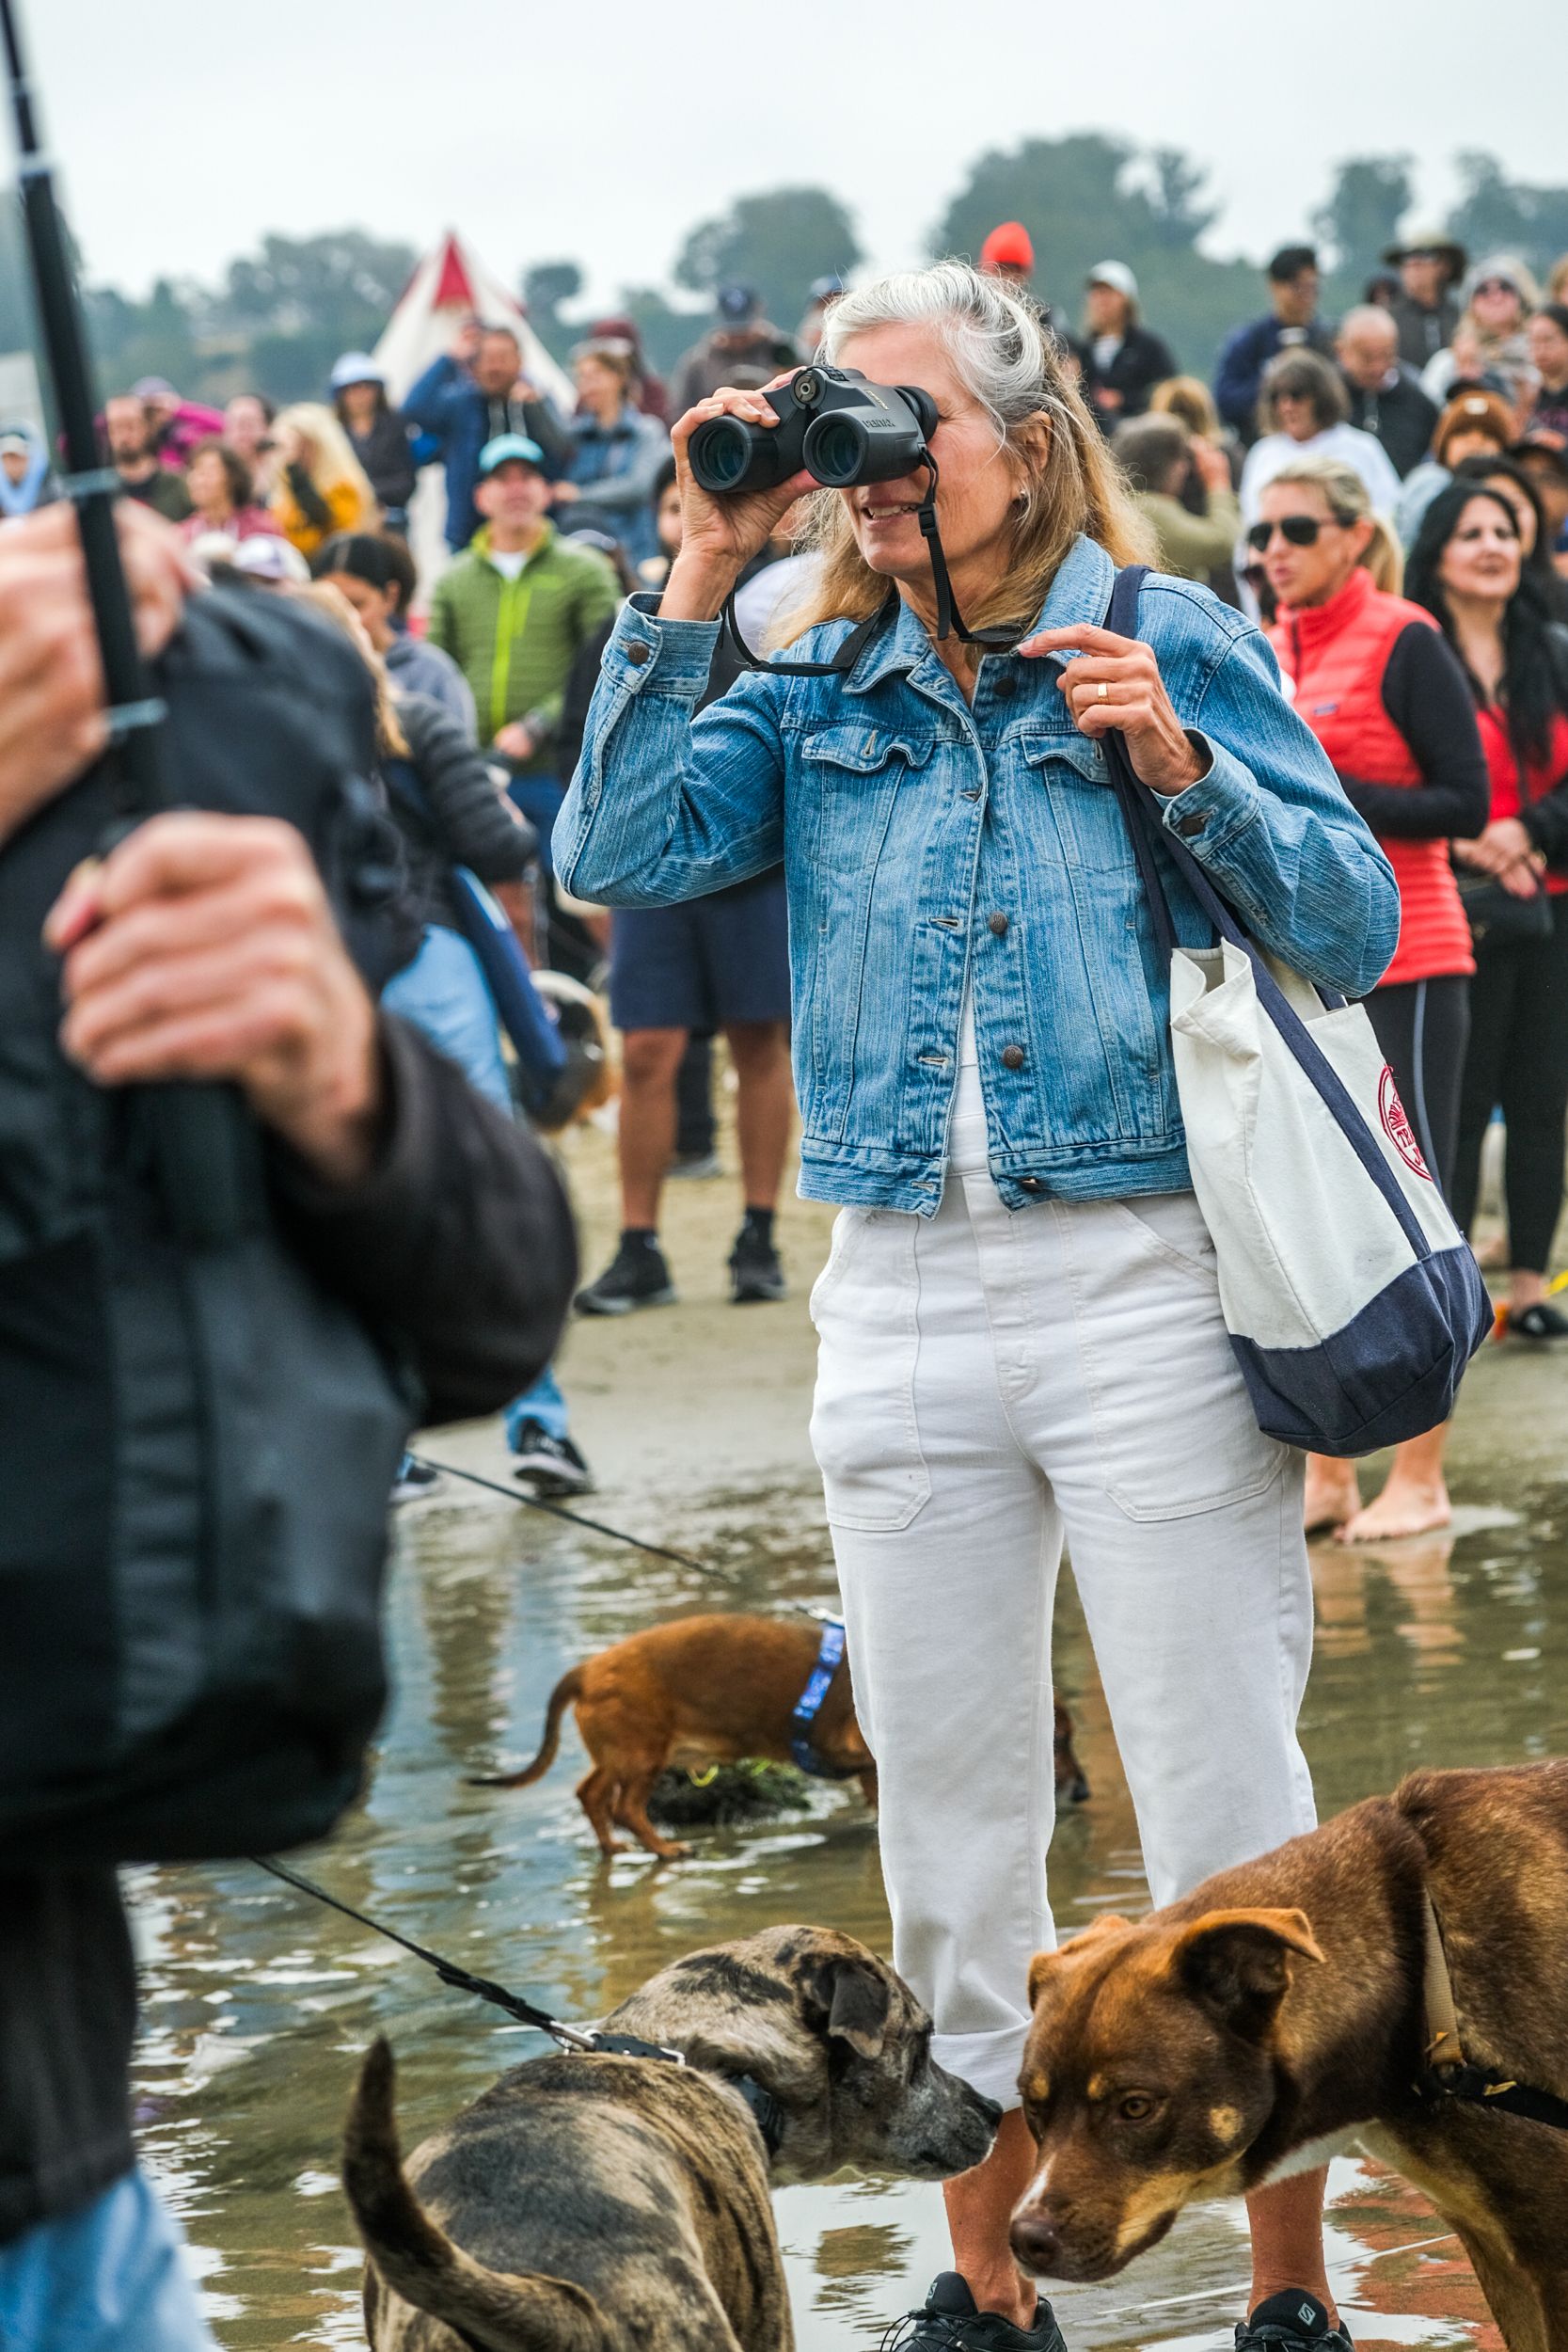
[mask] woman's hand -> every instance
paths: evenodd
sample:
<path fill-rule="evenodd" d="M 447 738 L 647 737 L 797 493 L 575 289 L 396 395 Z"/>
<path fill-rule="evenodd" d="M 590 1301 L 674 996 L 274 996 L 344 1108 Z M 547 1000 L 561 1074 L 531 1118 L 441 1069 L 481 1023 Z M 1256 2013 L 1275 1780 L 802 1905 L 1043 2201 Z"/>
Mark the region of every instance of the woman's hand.
<path fill-rule="evenodd" d="M 1075 725 L 1087 737 L 1098 739 L 1114 727 L 1123 732 L 1133 770 L 1141 781 L 1164 797 L 1173 796 L 1201 779 L 1212 764 L 1207 753 L 1196 748 L 1182 728 L 1164 688 L 1152 649 L 1141 641 L 1130 640 L 1100 628 L 1082 626 L 1043 631 L 1021 644 L 1018 653 L 1031 659 L 1081 648 L 1065 667 L 1058 684 Z"/>
<path fill-rule="evenodd" d="M 1476 839 L 1451 843 L 1453 856 L 1468 868 L 1492 875 L 1513 895 L 1527 898 L 1536 894 L 1539 874 L 1544 870 L 1544 863 L 1520 820 L 1510 818 L 1493 820 Z"/>
<path fill-rule="evenodd" d="M 689 437 L 701 423 L 725 413 L 748 422 L 775 428 L 779 420 L 761 393 L 724 388 L 689 410 L 673 428 L 672 440 L 682 500 L 682 540 L 659 604 L 661 618 L 712 620 L 719 615 L 740 570 L 772 537 L 783 516 L 800 495 L 816 485 L 804 469 L 769 491 L 736 496 L 716 496 L 704 490 L 692 475 L 688 454 Z M 769 391 L 789 381 L 794 371 L 787 371 L 764 389 Z"/>

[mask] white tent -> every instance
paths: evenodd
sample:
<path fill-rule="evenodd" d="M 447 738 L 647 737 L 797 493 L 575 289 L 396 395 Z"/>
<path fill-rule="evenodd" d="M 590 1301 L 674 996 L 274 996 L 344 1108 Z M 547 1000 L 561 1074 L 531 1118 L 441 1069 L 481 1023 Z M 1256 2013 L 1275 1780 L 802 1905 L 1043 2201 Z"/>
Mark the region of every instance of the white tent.
<path fill-rule="evenodd" d="M 390 400 L 398 404 L 430 365 L 449 350 L 465 320 L 475 316 L 512 327 L 519 339 L 524 372 L 535 387 L 552 401 L 562 419 L 570 417 L 576 405 L 576 389 L 530 327 L 518 300 L 450 230 L 421 260 L 372 354 L 384 373 Z M 451 559 L 444 537 L 446 507 L 443 467 L 434 465 L 422 468 L 409 515 L 409 539 L 421 580 L 416 612 L 427 605 L 429 591 Z"/>

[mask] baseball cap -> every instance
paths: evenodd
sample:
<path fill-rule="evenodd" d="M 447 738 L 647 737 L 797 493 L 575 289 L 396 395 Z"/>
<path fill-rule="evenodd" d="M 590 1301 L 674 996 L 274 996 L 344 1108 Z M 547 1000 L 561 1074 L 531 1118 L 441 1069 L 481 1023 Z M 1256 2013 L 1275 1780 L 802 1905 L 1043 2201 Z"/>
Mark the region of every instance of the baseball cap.
<path fill-rule="evenodd" d="M 725 318 L 735 324 L 746 324 L 756 314 L 759 298 L 754 289 L 742 283 L 732 283 L 719 288 L 716 296 L 716 309 Z"/>
<path fill-rule="evenodd" d="M 179 399 L 179 395 L 172 384 L 166 378 L 160 375 L 149 375 L 135 381 L 131 388 L 131 396 L 146 401 L 157 398 Z"/>
<path fill-rule="evenodd" d="M 341 356 L 333 365 L 329 380 L 330 389 L 335 391 L 353 384 L 372 382 L 385 385 L 384 372 L 368 353 L 354 351 Z"/>
<path fill-rule="evenodd" d="M 543 469 L 545 453 L 531 438 L 516 433 L 504 433 L 487 441 L 481 450 L 478 464 L 479 476 L 483 479 L 507 462 L 523 462 L 535 469 Z"/>
<path fill-rule="evenodd" d="M 234 569 L 273 584 L 309 581 L 309 568 L 303 555 L 286 539 L 281 536 L 258 532 L 241 541 L 235 551 L 232 560 Z"/>
<path fill-rule="evenodd" d="M 30 443 L 24 436 L 15 431 L 0 432 L 0 455 L 10 453 L 20 453 L 30 457 L 33 453 Z"/>
<path fill-rule="evenodd" d="M 1105 285 L 1134 302 L 1139 298 L 1136 278 L 1129 266 L 1112 259 L 1095 266 L 1086 273 L 1085 286 Z"/>
<path fill-rule="evenodd" d="M 1004 266 L 1033 270 L 1035 260 L 1033 245 L 1026 230 L 1018 221 L 1008 221 L 993 229 L 983 242 L 980 257 L 980 267 L 983 272 L 993 272 Z"/>

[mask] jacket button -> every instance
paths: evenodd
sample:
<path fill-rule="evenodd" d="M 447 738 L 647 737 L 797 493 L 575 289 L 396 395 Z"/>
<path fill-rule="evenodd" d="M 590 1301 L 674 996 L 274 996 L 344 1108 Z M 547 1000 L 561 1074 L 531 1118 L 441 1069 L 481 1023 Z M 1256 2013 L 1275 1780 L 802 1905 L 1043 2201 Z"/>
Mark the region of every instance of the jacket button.
<path fill-rule="evenodd" d="M 652 647 L 644 642 L 639 641 L 629 644 L 626 648 L 626 659 L 634 665 L 641 667 L 651 657 Z"/>
<path fill-rule="evenodd" d="M 994 682 L 992 690 L 997 696 L 1003 698 L 1009 698 L 1016 693 L 1018 681 L 1013 676 L 1006 675 L 997 678 Z"/>
<path fill-rule="evenodd" d="M 1041 1180 L 1031 1178 L 1023 1178 L 1019 1180 L 1021 1188 L 1027 1191 L 1037 1191 L 1042 1188 Z"/>
<path fill-rule="evenodd" d="M 1192 837 L 1201 834 L 1205 830 L 1208 820 L 1207 812 L 1191 815 L 1178 819 L 1176 827 L 1178 834 L 1184 837 Z"/>
<path fill-rule="evenodd" d="M 1011 1071 L 1015 1071 L 1022 1067 L 1025 1059 L 1025 1050 L 1021 1044 L 1011 1043 L 1003 1049 L 1000 1057 L 1004 1067 Z"/>
<path fill-rule="evenodd" d="M 994 936 L 1001 937 L 1006 933 L 1008 928 L 1008 917 L 1004 912 L 997 911 L 991 913 L 988 918 L 988 928 Z"/>

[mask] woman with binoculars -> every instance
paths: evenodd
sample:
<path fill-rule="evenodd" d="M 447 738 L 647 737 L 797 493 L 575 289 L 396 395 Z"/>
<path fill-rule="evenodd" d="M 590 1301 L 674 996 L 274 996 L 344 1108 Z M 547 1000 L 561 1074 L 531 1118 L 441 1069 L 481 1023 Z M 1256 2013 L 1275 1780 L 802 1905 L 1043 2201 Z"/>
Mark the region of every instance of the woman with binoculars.
<path fill-rule="evenodd" d="M 1044 1871 L 1053 1816 L 1050 1635 L 1064 1535 L 1097 1652 L 1156 1903 L 1313 1825 L 1312 1789 L 1294 1727 L 1309 1659 L 1313 1604 L 1301 1521 L 1303 1457 L 1259 1433 L 1221 1314 L 1212 1246 L 1191 1189 L 1167 1033 L 1168 987 L 1100 739 L 1120 728 L 1136 772 L 1259 942 L 1323 987 L 1364 995 L 1394 953 L 1400 914 L 1392 873 L 1279 688 L 1274 657 L 1255 628 L 1193 582 L 1151 575 L 1133 640 L 1101 627 L 1117 566 L 1150 558 L 1148 532 L 1034 309 L 1003 283 L 950 262 L 846 294 L 830 315 L 819 361 L 867 378 L 829 378 L 832 402 L 879 408 L 897 424 L 902 478 L 853 476 L 848 442 L 792 416 L 822 388 L 717 392 L 675 424 L 684 535 L 662 596 L 633 596 L 613 629 L 556 845 L 564 886 L 601 903 L 662 905 L 786 863 L 803 1195 L 844 1204 L 812 1306 L 822 1346 L 813 1426 L 843 1592 L 859 1715 L 880 1767 L 882 1854 L 899 1966 L 935 2016 L 935 2057 L 1008 2106 L 991 2156 L 946 2188 L 956 2260 L 903 2338 L 921 2352 L 1059 2352 L 1054 2318 L 1012 2262 L 1007 2221 L 1033 2167 L 1017 2091 L 1031 1953 L 1054 1940 Z M 786 666 L 759 668 L 693 722 L 728 593 L 788 504 L 813 491 L 818 557 Z M 1255 2196 L 1253 2312 L 1285 2288 L 1322 2305 L 1299 2342 L 1343 2348 L 1322 2261 L 1320 2172 Z M 738 487 L 705 491 L 690 464 L 693 436 L 721 415 L 822 459 L 758 490 L 736 440 Z M 1209 929 L 1173 869 L 1164 878 L 1180 939 L 1207 946 Z M 1283 2341 L 1270 2308 L 1258 2344 Z"/>

